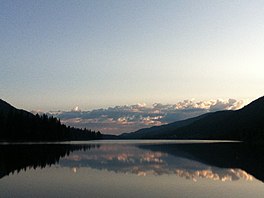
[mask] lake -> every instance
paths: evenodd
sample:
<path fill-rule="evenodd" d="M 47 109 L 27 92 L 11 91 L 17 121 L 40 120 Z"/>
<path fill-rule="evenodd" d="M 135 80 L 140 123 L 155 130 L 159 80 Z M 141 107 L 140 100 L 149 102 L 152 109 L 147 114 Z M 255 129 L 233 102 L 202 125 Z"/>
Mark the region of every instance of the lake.
<path fill-rule="evenodd" d="M 263 148 L 255 146 L 250 146 L 237 142 L 199 141 L 161 141 L 157 140 L 133 141 L 97 141 L 54 143 L 0 144 L 0 197 L 108 197 L 214 197 L 251 198 L 264 196 L 264 165 Z"/>

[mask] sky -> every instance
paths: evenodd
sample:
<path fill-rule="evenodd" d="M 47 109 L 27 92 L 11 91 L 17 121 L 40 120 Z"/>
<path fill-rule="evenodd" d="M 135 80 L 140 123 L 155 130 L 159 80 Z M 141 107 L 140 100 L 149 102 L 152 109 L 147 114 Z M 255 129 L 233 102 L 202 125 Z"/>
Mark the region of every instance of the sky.
<path fill-rule="evenodd" d="M 29 110 L 39 110 L 43 111 L 68 110 L 78 105 L 82 110 L 87 110 L 145 103 L 152 105 L 156 103 L 169 104 L 175 104 L 181 101 L 194 99 L 201 101 L 221 98 L 227 100 L 231 98 L 252 100 L 264 95 L 264 55 L 264 1 L 260 0 L 251 1 L 195 0 L 150 1 L 102 0 L 77 1 L 43 0 L 0 0 L 0 98 L 4 99 L 17 107 Z"/>

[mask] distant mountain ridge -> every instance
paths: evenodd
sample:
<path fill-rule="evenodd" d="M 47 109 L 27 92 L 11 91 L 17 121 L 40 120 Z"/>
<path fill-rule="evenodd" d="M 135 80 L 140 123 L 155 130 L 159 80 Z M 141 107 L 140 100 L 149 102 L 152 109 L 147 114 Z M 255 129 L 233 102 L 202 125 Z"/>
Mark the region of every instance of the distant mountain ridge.
<path fill-rule="evenodd" d="M 154 137 L 157 135 L 159 135 L 161 130 L 165 131 L 166 130 L 167 132 L 172 131 L 178 128 L 186 126 L 200 119 L 205 116 L 206 116 L 211 113 L 206 113 L 208 114 L 203 114 L 203 115 L 192 118 L 186 119 L 187 120 L 182 120 L 168 124 L 163 125 L 159 126 L 152 126 L 154 127 L 140 129 L 134 132 L 128 133 L 124 133 L 119 136 L 119 137 L 124 138 L 130 138 L 128 139 L 136 138 L 136 139 L 140 138 L 144 139 L 150 136 L 153 137 Z"/>
<path fill-rule="evenodd" d="M 135 132 L 122 134 L 118 137 L 126 139 L 225 139 L 230 140 L 253 141 L 264 141 L 264 97 L 261 97 L 239 110 L 228 110 L 211 113 L 204 114 L 200 116 L 160 126 L 143 129 L 141 129 Z"/>

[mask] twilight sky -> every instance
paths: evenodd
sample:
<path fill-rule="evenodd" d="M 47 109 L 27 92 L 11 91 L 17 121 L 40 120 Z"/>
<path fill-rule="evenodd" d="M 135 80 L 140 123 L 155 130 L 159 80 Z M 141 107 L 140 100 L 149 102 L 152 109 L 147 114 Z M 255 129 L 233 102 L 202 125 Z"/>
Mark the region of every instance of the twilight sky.
<path fill-rule="evenodd" d="M 123 0 L 103 1 L 92 0 L 88 1 L 31 0 L 0 0 L 0 97 L 17 107 L 29 110 L 68 110 L 77 105 L 84 110 L 103 108 L 118 105 L 130 105 L 144 102 L 150 104 L 158 103 L 173 104 L 183 100 L 195 98 L 199 101 L 220 98 L 227 99 L 231 98 L 252 100 L 264 95 L 264 0 L 244 1 L 225 1 L 197 0 L 147 1 L 139 0 L 127 1 Z"/>

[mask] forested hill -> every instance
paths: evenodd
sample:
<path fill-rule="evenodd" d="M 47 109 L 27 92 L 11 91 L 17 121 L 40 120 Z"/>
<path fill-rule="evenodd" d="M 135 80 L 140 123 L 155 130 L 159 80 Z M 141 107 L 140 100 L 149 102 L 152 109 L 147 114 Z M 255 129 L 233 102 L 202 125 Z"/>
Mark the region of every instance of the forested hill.
<path fill-rule="evenodd" d="M 34 115 L 26 111 L 17 109 L 6 102 L 0 99 L 0 141 L 60 141 L 81 140 L 100 139 L 102 136 L 100 132 L 95 132 L 90 130 L 84 129 L 79 129 L 71 127 L 68 127 L 60 122 L 57 118 L 49 117 L 45 114 L 41 115 Z"/>
<path fill-rule="evenodd" d="M 261 97 L 243 108 L 239 110 L 233 111 L 220 111 L 212 113 L 205 114 L 201 116 L 181 121 L 176 122 L 158 127 L 153 127 L 145 129 L 140 130 L 132 133 L 122 134 L 119 138 L 148 139 L 216 139 L 235 140 L 239 140 L 249 142 L 264 142 L 264 97 Z"/>

